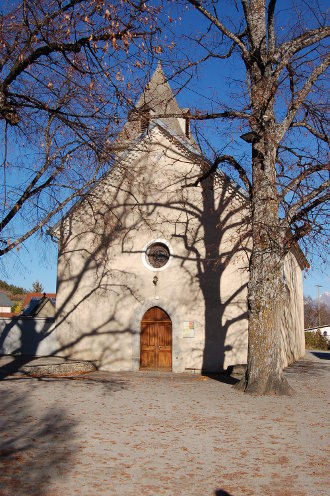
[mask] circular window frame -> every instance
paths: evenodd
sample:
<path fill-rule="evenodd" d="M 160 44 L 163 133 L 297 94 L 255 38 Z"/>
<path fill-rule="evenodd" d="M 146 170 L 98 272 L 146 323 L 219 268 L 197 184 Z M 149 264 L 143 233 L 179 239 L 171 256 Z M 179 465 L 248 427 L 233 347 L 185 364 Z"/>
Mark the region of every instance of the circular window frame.
<path fill-rule="evenodd" d="M 150 241 L 144 246 L 141 254 L 142 258 L 143 265 L 149 270 L 155 272 L 163 271 L 164 270 L 168 268 L 172 260 L 173 254 L 173 250 L 169 242 L 162 238 L 158 238 Z M 165 265 L 162 265 L 164 266 L 158 268 L 151 265 L 148 260 L 148 256 L 147 252 L 150 247 L 154 244 L 159 244 L 157 243 L 165 245 L 168 248 L 169 252 L 169 258 Z"/>

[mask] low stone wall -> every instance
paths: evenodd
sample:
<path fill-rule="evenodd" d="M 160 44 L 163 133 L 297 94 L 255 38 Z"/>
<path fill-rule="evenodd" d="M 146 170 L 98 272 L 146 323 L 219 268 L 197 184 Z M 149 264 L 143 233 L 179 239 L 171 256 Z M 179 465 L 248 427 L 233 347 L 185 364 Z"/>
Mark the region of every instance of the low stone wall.
<path fill-rule="evenodd" d="M 40 356 L 45 356 L 54 354 L 56 350 L 56 332 L 54 328 L 54 318 L 41 318 L 17 316 L 18 317 L 0 317 L 0 354 L 10 354 Z"/>

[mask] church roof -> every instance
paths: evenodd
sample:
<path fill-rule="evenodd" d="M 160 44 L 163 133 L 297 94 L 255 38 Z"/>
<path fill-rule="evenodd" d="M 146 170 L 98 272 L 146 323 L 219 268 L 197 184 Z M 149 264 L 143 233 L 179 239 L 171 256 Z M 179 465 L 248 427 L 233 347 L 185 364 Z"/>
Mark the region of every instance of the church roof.
<path fill-rule="evenodd" d="M 134 157 L 134 151 L 140 148 L 140 144 L 147 138 L 150 137 L 152 132 L 156 128 L 173 140 L 181 147 L 184 153 L 189 153 L 192 160 L 196 162 L 202 162 L 204 166 L 211 165 L 207 159 L 203 156 L 199 147 L 191 133 L 187 137 L 184 127 L 185 117 L 189 118 L 189 109 L 180 109 L 173 93 L 164 73 L 160 62 L 159 61 L 157 67 L 145 89 L 132 112 L 128 115 L 128 120 L 116 139 L 111 148 L 116 150 L 116 157 L 115 162 L 112 167 L 108 169 L 91 189 L 92 190 L 114 172 L 117 166 L 127 162 L 130 156 Z M 227 177 L 224 172 L 218 170 L 217 175 L 221 180 L 226 179 L 227 183 L 246 200 L 247 196 L 247 192 L 235 182 Z M 150 121 L 145 129 L 141 129 L 140 120 L 145 110 L 149 113 Z M 76 202 L 64 216 L 62 220 L 65 218 L 85 200 L 81 199 Z M 48 233 L 58 237 L 57 230 L 60 224 L 61 220 L 59 220 Z"/>
<path fill-rule="evenodd" d="M 160 61 L 157 66 L 150 80 L 147 84 L 142 94 L 139 98 L 134 108 L 129 114 L 128 119 L 113 145 L 118 152 L 126 150 L 130 143 L 134 142 L 143 132 L 143 126 L 140 125 L 144 116 L 150 124 L 156 119 L 160 120 L 177 136 L 182 138 L 197 150 L 200 150 L 190 131 L 189 114 L 189 109 L 180 109 L 173 92 L 168 82 L 163 70 Z"/>
<path fill-rule="evenodd" d="M 140 97 L 135 107 L 138 110 L 145 106 L 149 107 L 156 115 L 162 116 L 168 114 L 182 115 L 182 112 L 175 98 L 171 88 L 162 69 L 161 63 L 159 60 L 155 71 L 145 89 L 143 93 Z"/>

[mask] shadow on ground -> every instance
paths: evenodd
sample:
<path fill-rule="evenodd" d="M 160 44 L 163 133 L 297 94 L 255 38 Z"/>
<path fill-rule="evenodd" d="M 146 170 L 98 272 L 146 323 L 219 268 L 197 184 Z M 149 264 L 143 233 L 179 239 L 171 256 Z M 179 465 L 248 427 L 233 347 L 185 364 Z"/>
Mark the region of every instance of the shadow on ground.
<path fill-rule="evenodd" d="M 64 410 L 54 405 L 49 405 L 41 419 L 33 416 L 29 395 L 23 394 L 13 396 L 9 391 L 2 391 L 1 399 L 0 422 L 1 439 L 0 450 L 0 461 L 2 468 L 0 472 L 0 487 L 7 488 L 4 494 L 16 495 L 42 496 L 48 494 L 48 486 L 51 480 L 60 473 L 64 476 L 76 450 L 76 441 L 74 433 L 75 423 L 72 419 L 68 419 Z M 64 442 L 70 438 L 70 447 Z"/>
<path fill-rule="evenodd" d="M 211 379 L 225 384 L 234 385 L 238 382 L 239 382 L 239 379 L 231 375 L 231 371 L 229 370 L 227 374 L 227 372 L 221 373 L 203 373 L 203 376 L 205 376 Z"/>
<path fill-rule="evenodd" d="M 55 382 L 68 383 L 74 381 L 78 381 L 82 382 L 83 386 L 91 386 L 100 385 L 108 392 L 116 392 L 127 388 L 128 384 L 126 380 L 116 379 L 112 378 L 101 372 L 96 372 L 98 373 L 94 373 L 83 375 L 78 375 L 70 377 L 56 377 L 52 376 L 46 377 L 39 377 L 27 376 L 15 375 L 9 376 L 9 375 L 4 378 L 0 378 L 0 381 L 3 380 L 7 382 L 24 381 L 36 381 L 45 383 L 46 382 Z"/>

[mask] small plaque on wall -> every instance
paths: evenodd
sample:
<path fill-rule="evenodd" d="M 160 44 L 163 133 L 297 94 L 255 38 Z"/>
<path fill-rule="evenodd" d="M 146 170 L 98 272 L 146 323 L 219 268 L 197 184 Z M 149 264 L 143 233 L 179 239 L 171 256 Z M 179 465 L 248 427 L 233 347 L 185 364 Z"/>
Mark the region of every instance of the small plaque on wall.
<path fill-rule="evenodd" d="M 186 338 L 194 338 L 195 336 L 195 322 L 193 321 L 185 321 L 183 324 L 183 337 Z"/>

